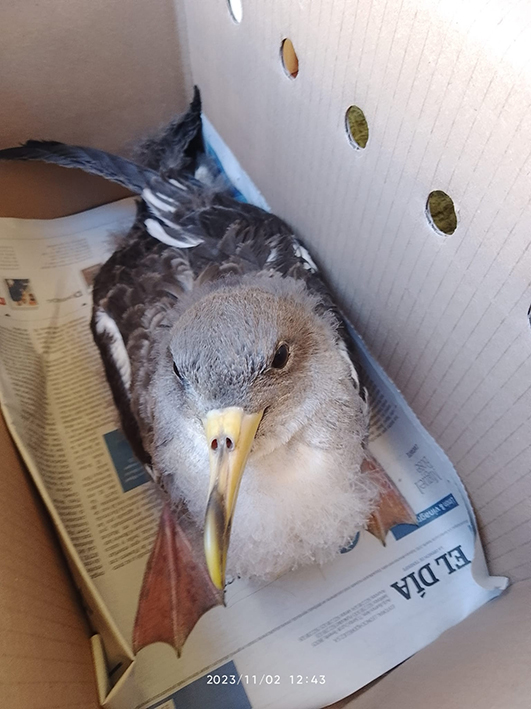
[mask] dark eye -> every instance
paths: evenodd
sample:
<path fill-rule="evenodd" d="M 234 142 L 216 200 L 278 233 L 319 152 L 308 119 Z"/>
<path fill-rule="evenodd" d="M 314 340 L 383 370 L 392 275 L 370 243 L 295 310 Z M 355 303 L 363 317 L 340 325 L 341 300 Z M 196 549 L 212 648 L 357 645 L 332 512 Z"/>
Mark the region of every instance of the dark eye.
<path fill-rule="evenodd" d="M 175 362 L 173 362 L 173 370 L 175 375 L 180 379 L 181 379 L 181 375 L 177 366 Z"/>
<path fill-rule="evenodd" d="M 283 343 L 277 348 L 276 352 L 272 361 L 272 367 L 277 369 L 281 369 L 285 367 L 288 361 L 290 353 L 289 349 L 287 344 Z"/>

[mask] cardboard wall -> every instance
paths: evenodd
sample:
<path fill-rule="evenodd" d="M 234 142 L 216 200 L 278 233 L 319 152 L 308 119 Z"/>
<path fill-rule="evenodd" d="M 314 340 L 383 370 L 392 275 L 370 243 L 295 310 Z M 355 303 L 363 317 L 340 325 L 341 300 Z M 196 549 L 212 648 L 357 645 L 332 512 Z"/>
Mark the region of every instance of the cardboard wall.
<path fill-rule="evenodd" d="M 513 581 L 531 576 L 531 477 L 529 473 L 531 397 L 531 334 L 527 315 L 530 304 L 531 242 L 531 90 L 529 57 L 531 12 L 528 4 L 510 0 L 458 2 L 453 0 L 406 0 L 397 4 L 378 0 L 303 0 L 281 3 L 243 2 L 243 20 L 236 24 L 224 0 L 185 1 L 193 80 L 201 87 L 206 113 L 276 212 L 289 221 L 310 247 L 347 312 L 422 421 L 450 457 L 467 486 L 478 514 L 492 571 L 509 575 Z M 445 237 L 435 232 L 425 216 L 426 201 L 431 190 L 445 190 L 454 200 L 458 218 L 456 233 Z M 362 108 L 369 126 L 367 148 L 356 151 L 346 136 L 345 113 L 350 104 Z M 281 41 L 290 37 L 300 60 L 297 78 L 287 77 L 280 59 Z"/>
<path fill-rule="evenodd" d="M 175 8 L 171 0 L 151 0 L 149 6 L 128 0 L 77 2 L 70 0 L 44 0 L 38 3 L 22 0 L 16 3 L 0 2 L 0 148 L 12 146 L 30 139 L 48 139 L 100 148 L 127 155 L 135 141 L 186 107 L 191 90 L 185 25 L 177 22 Z M 0 164 L 0 216 L 47 218 L 72 213 L 126 196 L 125 190 L 82 174 L 40 165 Z"/>
<path fill-rule="evenodd" d="M 173 5 L 167 0 L 151 0 L 148 10 L 144 4 L 127 0 L 76 2 L 69 0 L 44 0 L 38 3 L 22 0 L 16 3 L 2 3 L 0 29 L 0 146 L 5 147 L 30 138 L 53 139 L 76 144 L 91 145 L 121 153 L 130 141 L 185 107 L 188 98 L 184 89 L 187 73 L 187 53 L 178 38 L 185 37 L 184 28 L 178 28 Z"/>

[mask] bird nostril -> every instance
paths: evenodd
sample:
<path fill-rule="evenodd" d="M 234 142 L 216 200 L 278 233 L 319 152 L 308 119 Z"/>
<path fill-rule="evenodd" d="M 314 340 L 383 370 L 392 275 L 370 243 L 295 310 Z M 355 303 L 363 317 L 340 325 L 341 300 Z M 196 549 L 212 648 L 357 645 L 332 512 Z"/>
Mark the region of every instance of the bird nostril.
<path fill-rule="evenodd" d="M 227 450 L 232 450 L 234 447 L 234 443 L 232 439 L 228 437 L 227 436 L 223 442 L 223 438 L 220 445 L 224 444 Z M 212 450 L 217 450 L 220 444 L 220 441 L 216 438 L 212 439 L 212 440 L 210 445 Z"/>

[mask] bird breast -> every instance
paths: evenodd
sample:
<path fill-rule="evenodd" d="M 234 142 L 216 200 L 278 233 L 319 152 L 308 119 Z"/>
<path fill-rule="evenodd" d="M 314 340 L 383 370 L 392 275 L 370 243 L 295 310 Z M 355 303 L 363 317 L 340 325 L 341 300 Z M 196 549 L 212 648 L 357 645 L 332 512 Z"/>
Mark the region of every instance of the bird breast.
<path fill-rule="evenodd" d="M 312 563 L 324 563 L 336 556 L 366 522 L 373 505 L 374 489 L 360 471 L 362 452 L 361 442 L 354 440 L 348 450 L 324 449 L 307 444 L 303 430 L 270 453 L 257 457 L 251 452 L 242 479 L 232 526 L 227 566 L 227 573 L 248 578 L 271 579 L 299 566 Z M 202 430 L 191 423 L 188 433 L 191 449 L 185 453 L 189 464 L 174 477 L 173 499 L 184 498 L 197 523 L 203 525 L 208 493 L 209 477 L 208 454 Z"/>
<path fill-rule="evenodd" d="M 314 563 L 324 563 L 335 557 L 365 523 L 370 512 L 372 503 L 372 492 L 360 472 L 360 460 L 342 458 L 335 450 L 314 448 L 297 437 L 269 454 L 256 460 L 250 458 L 243 477 L 232 528 L 228 560 L 228 571 L 240 576 L 270 579 L 299 566 Z"/>

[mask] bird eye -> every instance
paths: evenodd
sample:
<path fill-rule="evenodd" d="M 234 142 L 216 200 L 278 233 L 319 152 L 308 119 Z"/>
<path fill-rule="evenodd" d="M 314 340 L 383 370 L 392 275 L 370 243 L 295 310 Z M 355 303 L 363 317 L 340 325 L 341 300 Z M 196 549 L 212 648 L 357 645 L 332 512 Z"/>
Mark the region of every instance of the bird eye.
<path fill-rule="evenodd" d="M 288 361 L 290 352 L 287 344 L 283 343 L 277 348 L 276 352 L 272 361 L 272 367 L 277 369 L 281 369 L 285 367 Z"/>
<path fill-rule="evenodd" d="M 179 370 L 175 362 L 173 362 L 173 370 L 175 375 L 180 379 L 181 379 L 181 375 Z"/>

